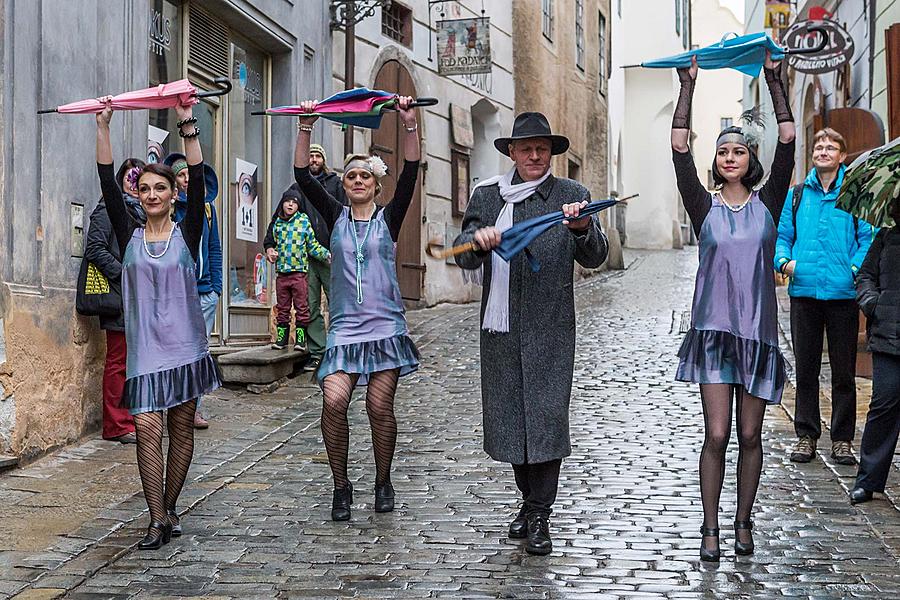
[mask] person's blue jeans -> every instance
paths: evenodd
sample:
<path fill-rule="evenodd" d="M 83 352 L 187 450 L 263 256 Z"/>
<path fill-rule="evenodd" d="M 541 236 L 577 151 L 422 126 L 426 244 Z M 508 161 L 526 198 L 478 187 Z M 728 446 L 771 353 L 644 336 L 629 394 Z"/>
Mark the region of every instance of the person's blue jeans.
<path fill-rule="evenodd" d="M 207 337 L 209 338 L 214 327 L 216 311 L 219 300 L 219 296 L 216 292 L 200 293 L 200 300 L 201 308 L 206 326 Z M 196 411 L 200 414 L 201 398 L 197 399 Z"/>

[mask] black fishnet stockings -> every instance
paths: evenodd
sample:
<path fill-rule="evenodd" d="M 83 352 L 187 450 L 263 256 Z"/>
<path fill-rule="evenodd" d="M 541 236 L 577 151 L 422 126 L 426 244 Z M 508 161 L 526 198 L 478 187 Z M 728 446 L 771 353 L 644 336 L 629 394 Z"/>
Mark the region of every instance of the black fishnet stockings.
<path fill-rule="evenodd" d="M 762 464 L 761 430 L 766 406 L 765 401 L 750 394 L 743 388 L 725 384 L 701 384 L 700 388 L 705 422 L 705 438 L 700 458 L 700 476 L 701 494 L 704 516 L 704 527 L 718 528 L 719 501 L 725 473 L 725 456 L 731 431 L 732 409 L 732 398 L 736 394 L 737 418 L 739 449 L 737 483 L 738 498 L 736 520 L 749 520 L 759 484 Z M 742 542 L 749 542 L 751 533 L 747 530 L 738 530 L 736 534 Z"/>
<path fill-rule="evenodd" d="M 169 441 L 166 464 L 163 460 L 162 446 L 163 424 L 163 412 L 142 413 L 134 416 L 137 441 L 137 461 L 143 490 L 152 521 L 166 523 L 166 510 L 175 508 L 192 460 L 194 441 L 193 420 L 197 402 L 193 400 L 168 410 L 167 418 Z"/>
<path fill-rule="evenodd" d="M 323 383 L 323 408 L 321 420 L 322 431 L 335 488 L 344 488 L 349 486 L 347 467 L 349 440 L 349 427 L 347 414 L 353 390 L 358 380 L 358 374 L 348 374 L 344 372 L 337 372 L 326 377 Z M 399 369 L 374 372 L 369 377 L 366 396 L 366 408 L 372 432 L 373 448 L 376 466 L 376 485 L 389 481 L 391 466 L 396 444 L 397 428 L 393 405 L 399 374 Z"/>

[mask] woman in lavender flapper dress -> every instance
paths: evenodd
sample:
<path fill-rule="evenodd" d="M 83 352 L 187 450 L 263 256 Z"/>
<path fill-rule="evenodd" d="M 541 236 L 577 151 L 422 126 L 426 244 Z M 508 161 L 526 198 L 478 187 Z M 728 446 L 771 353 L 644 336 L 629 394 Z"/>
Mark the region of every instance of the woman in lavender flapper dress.
<path fill-rule="evenodd" d="M 737 511 L 734 523 L 736 554 L 753 554 L 751 517 L 762 466 L 761 430 L 766 405 L 780 403 L 785 377 L 784 361 L 777 345 L 777 310 L 772 269 L 778 221 L 788 192 L 794 164 L 794 124 L 781 78 L 781 65 L 767 56 L 764 71 L 778 123 L 778 143 L 767 183 L 757 190 L 765 172 L 752 148 L 749 128 L 729 127 L 722 132 L 716 143 L 716 155 L 712 168 L 717 191 L 711 195 L 699 181 L 688 145 L 690 129 L 690 105 L 698 69 L 695 58 L 692 67 L 678 70 L 681 89 L 673 120 L 671 139 L 678 188 L 699 242 L 699 264 L 692 307 L 692 325 L 679 351 L 679 363 L 676 380 L 699 383 L 705 424 L 705 438 L 700 457 L 700 483 L 704 517 L 700 553 L 702 561 L 720 560 L 718 517 L 719 499 L 724 478 L 725 454 L 730 433 L 733 398 L 736 403 L 739 446 Z"/>
<path fill-rule="evenodd" d="M 404 167 L 398 178 L 394 198 L 383 207 L 375 204 L 387 168 L 378 157 L 362 155 L 351 156 L 345 163 L 342 184 L 351 206 L 346 206 L 331 196 L 309 172 L 310 134 L 317 117 L 300 117 L 294 162 L 296 179 L 300 189 L 325 220 L 331 230 L 332 267 L 329 306 L 330 320 L 326 351 L 316 374 L 324 396 L 321 426 L 334 482 L 332 520 L 347 520 L 351 517 L 352 489 L 347 472 L 349 433 L 347 413 L 353 390 L 358 385 L 367 385 L 366 407 L 371 427 L 376 467 L 374 510 L 386 513 L 394 509 L 394 491 L 389 478 L 398 430 L 393 407 L 398 378 L 417 370 L 419 355 L 408 333 L 404 307 L 396 275 L 396 245 L 403 220 L 414 195 L 419 165 L 420 151 L 415 110 L 408 107 L 413 98 L 401 97 L 398 104 L 399 116 L 404 129 Z M 305 112 L 313 112 L 314 102 L 304 102 Z"/>
<path fill-rule="evenodd" d="M 197 398 L 219 387 L 220 379 L 215 363 L 208 350 L 205 325 L 196 284 L 195 267 L 205 217 L 203 163 L 196 124 L 190 106 L 177 106 L 179 134 L 184 138 L 190 178 L 187 194 L 187 214 L 179 225 L 170 219 L 170 209 L 176 194 L 175 176 L 170 167 L 158 164 L 147 165 L 138 176 L 137 186 L 140 203 L 146 215 L 146 223 L 140 224 L 130 218 L 112 168 L 112 154 L 109 125 L 113 112 L 110 107 L 97 115 L 97 166 L 104 199 L 122 256 L 122 292 L 127 351 L 125 387 L 122 400 L 134 417 L 137 440 L 137 462 L 151 521 L 147 534 L 137 546 L 141 549 L 157 549 L 182 531 L 176 505 L 193 456 L 193 425 Z M 165 464 L 162 451 L 163 411 L 167 412 L 169 443 Z"/>

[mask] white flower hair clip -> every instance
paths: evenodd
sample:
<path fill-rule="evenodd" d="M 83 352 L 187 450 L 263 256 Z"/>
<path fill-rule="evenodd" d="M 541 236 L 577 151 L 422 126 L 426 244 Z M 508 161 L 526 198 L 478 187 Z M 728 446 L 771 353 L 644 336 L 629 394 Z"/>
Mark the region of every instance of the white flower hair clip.
<path fill-rule="evenodd" d="M 372 172 L 376 177 L 381 178 L 385 176 L 388 172 L 388 168 L 385 162 L 377 155 L 373 155 L 367 161 L 371 168 Z"/>

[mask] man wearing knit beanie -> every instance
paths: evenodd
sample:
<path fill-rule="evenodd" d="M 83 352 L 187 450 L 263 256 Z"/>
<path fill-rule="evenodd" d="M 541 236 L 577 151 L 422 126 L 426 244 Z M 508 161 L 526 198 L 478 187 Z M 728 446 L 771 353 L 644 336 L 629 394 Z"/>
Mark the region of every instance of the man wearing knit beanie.
<path fill-rule="evenodd" d="M 310 319 L 307 329 L 307 340 L 310 359 L 303 368 L 315 372 L 325 351 L 326 337 L 324 317 L 321 311 L 321 295 L 329 296 L 330 266 L 326 263 L 319 261 L 310 261 L 309 270 L 307 276 Z M 336 173 L 330 172 L 327 166 L 327 155 L 323 146 L 318 144 L 310 144 L 310 172 L 332 196 L 344 204 L 347 204 L 340 178 Z M 287 190 L 299 199 L 300 212 L 306 213 L 310 221 L 317 241 L 326 248 L 330 248 L 330 238 L 331 232 L 323 218 L 302 193 L 295 182 Z M 277 210 L 270 224 L 263 247 L 267 247 L 270 242 L 274 245 L 274 237 L 270 238 L 277 215 Z"/>

